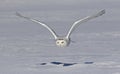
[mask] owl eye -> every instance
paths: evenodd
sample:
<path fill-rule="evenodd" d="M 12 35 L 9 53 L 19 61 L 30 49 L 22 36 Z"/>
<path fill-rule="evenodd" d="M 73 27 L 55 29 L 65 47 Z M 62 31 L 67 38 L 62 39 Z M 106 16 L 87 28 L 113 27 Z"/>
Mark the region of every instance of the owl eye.
<path fill-rule="evenodd" d="M 59 42 L 56 43 L 59 44 Z"/>
<path fill-rule="evenodd" d="M 65 42 L 62 41 L 61 43 L 63 44 Z"/>

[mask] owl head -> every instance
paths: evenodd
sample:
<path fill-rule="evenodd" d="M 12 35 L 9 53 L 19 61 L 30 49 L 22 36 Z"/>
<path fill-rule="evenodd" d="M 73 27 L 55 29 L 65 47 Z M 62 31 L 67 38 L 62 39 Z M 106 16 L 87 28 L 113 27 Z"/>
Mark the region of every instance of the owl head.
<path fill-rule="evenodd" d="M 60 47 L 65 47 L 69 45 L 69 40 L 64 38 L 58 38 L 56 41 L 56 45 Z"/>

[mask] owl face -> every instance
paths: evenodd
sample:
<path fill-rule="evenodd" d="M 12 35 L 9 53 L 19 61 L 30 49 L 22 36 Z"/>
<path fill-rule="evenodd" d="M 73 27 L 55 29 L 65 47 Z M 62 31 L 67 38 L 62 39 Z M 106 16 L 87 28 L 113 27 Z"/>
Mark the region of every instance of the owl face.
<path fill-rule="evenodd" d="M 68 41 L 65 39 L 57 39 L 56 41 L 56 45 L 60 47 L 64 47 L 68 45 Z"/>

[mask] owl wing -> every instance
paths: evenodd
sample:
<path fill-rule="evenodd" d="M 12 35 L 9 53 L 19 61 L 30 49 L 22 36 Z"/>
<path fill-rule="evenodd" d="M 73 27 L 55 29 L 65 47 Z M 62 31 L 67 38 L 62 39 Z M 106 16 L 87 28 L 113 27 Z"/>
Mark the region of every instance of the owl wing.
<path fill-rule="evenodd" d="M 27 17 L 24 16 L 17 12 L 16 11 L 16 15 L 22 18 L 24 18 L 31 21 L 39 24 L 46 28 L 51 32 L 55 39 L 57 39 L 57 36 L 54 30 L 47 25 L 45 24 L 40 22 L 40 21 Z"/>
<path fill-rule="evenodd" d="M 79 25 L 92 19 L 100 16 L 104 14 L 105 12 L 105 10 L 101 10 L 101 11 L 91 16 L 88 16 L 84 18 L 79 20 L 74 23 L 73 24 L 68 32 L 67 36 L 65 37 L 68 38 L 69 38 L 69 37 L 76 27 L 77 29 L 77 25 L 78 27 Z"/>

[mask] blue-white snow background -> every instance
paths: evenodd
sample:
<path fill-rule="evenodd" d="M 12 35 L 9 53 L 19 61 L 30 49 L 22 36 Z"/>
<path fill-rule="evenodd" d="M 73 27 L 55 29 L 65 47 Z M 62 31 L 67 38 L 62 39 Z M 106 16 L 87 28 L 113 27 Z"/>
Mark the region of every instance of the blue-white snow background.
<path fill-rule="evenodd" d="M 118 0 L 62 0 L 8 0 L 0 0 L 0 74 L 81 74 L 79 73 L 86 74 L 120 74 L 120 23 L 120 7 L 120 1 Z M 27 16 L 37 19 L 43 22 L 44 22 L 50 26 L 60 35 L 65 35 L 69 29 L 73 22 L 84 17 L 88 15 L 91 15 L 97 12 L 102 9 L 106 9 L 106 14 L 98 18 L 92 20 L 86 23 L 81 24 L 73 33 L 71 37 L 74 42 L 68 47 L 64 48 L 60 48 L 56 46 L 55 47 L 54 39 L 50 33 L 45 28 L 40 25 L 24 19 L 15 16 L 15 12 L 19 12 L 24 15 Z M 39 63 L 46 62 L 51 62 L 54 61 L 77 63 L 80 63 L 73 66 L 67 67 L 57 66 L 53 65 L 43 66 L 39 65 Z M 95 62 L 92 64 L 84 64 L 82 63 L 86 61 Z"/>

